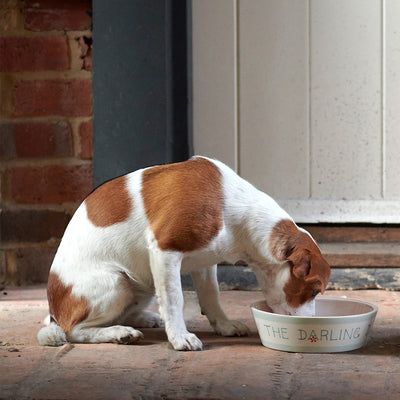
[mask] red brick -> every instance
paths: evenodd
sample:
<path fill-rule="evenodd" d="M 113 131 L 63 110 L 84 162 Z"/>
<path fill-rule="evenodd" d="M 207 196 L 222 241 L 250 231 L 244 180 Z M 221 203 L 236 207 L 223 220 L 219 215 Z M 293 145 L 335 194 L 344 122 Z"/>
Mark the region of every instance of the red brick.
<path fill-rule="evenodd" d="M 79 128 L 79 133 L 81 145 L 81 150 L 79 154 L 79 157 L 83 159 L 90 159 L 93 157 L 92 142 L 92 122 L 91 120 L 86 122 L 81 123 L 81 124 Z"/>
<path fill-rule="evenodd" d="M 80 202 L 86 197 L 93 188 L 93 172 L 92 165 L 64 166 L 52 166 L 41 168 L 28 168 L 30 167 L 15 168 L 10 171 L 9 182 L 12 197 L 16 202 L 24 204 L 41 204 L 46 203 L 59 204 L 67 202 Z"/>
<path fill-rule="evenodd" d="M 1 232 L 2 242 L 44 242 L 54 238 L 59 239 L 61 238 L 70 219 L 69 215 L 63 212 L 59 212 L 47 210 L 23 210 L 15 211 L 3 210 L 0 216 L 1 220 Z"/>
<path fill-rule="evenodd" d="M 56 248 L 48 247 L 41 247 L 32 247 L 15 249 L 6 251 L 6 283 L 9 285 L 27 285 L 47 282 L 48 274 L 50 267 L 56 251 Z"/>
<path fill-rule="evenodd" d="M 92 19 L 88 12 L 92 11 L 92 2 L 89 0 L 70 0 L 66 1 L 56 0 L 26 0 L 25 19 L 25 28 L 36 31 L 49 30 L 86 30 L 91 28 Z"/>
<path fill-rule="evenodd" d="M 12 158 L 16 156 L 15 144 L 13 128 L 13 123 L 0 123 L 0 158 Z"/>
<path fill-rule="evenodd" d="M 16 82 L 14 93 L 14 116 L 45 116 L 49 115 L 72 116 L 91 116 L 91 82 L 89 79 L 85 80 L 67 80 L 59 79 L 57 80 L 39 80 L 29 81 L 25 80 Z"/>
<path fill-rule="evenodd" d="M 73 155 L 72 146 L 71 127 L 67 121 L 60 121 L 52 123 L 47 122 L 29 123 L 20 123 L 16 125 L 15 133 L 16 151 L 18 157 L 48 157 L 53 156 L 58 157 L 65 156 L 69 156 Z"/>
<path fill-rule="evenodd" d="M 65 157 L 73 155 L 72 144 L 71 127 L 67 121 L 62 120 L 57 122 L 11 122 L 0 124 L 1 135 L 0 142 L 0 158 L 13 158 L 17 157 L 24 158 L 53 157 Z"/>
<path fill-rule="evenodd" d="M 68 44 L 65 37 L 36 37 L 32 38 L 16 37 L 2 37 L 0 40 L 0 72 L 31 71 L 60 70 L 65 70 L 69 68 Z"/>

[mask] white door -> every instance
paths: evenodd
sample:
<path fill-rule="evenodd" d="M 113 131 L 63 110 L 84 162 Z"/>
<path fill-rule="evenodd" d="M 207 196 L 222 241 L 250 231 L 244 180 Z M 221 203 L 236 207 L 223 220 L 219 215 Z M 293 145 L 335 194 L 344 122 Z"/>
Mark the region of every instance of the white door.
<path fill-rule="evenodd" d="M 355 222 L 400 223 L 400 0 L 192 0 L 193 28 L 193 124 L 195 153 L 219 158 L 259 188 L 273 196 L 298 222 Z"/>

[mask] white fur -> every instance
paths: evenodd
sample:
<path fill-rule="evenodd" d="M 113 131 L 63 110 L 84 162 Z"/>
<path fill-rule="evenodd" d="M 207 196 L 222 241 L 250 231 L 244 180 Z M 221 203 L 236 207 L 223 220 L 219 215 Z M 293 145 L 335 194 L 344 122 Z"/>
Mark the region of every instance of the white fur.
<path fill-rule="evenodd" d="M 176 350 L 200 350 L 203 343 L 193 334 L 188 332 L 183 317 L 183 300 L 180 273 L 191 272 L 201 308 L 216 332 L 222 335 L 246 335 L 249 329 L 241 322 L 229 320 L 220 306 L 215 264 L 222 261 L 235 262 L 241 259 L 253 266 L 268 303 L 276 312 L 295 313 L 286 303 L 283 291 L 283 286 L 288 277 L 288 266 L 284 264 L 278 268 L 270 266 L 277 263 L 269 251 L 269 236 L 274 225 L 282 219 L 291 219 L 287 213 L 270 197 L 241 178 L 220 161 L 211 160 L 222 173 L 224 195 L 223 228 L 207 247 L 195 251 L 183 253 L 159 250 L 145 214 L 141 193 L 142 169 L 128 175 L 128 189 L 134 205 L 131 214 L 127 220 L 105 228 L 100 228 L 93 225 L 87 217 L 85 202 L 80 206 L 67 227 L 51 268 L 66 286 L 72 285 L 72 294 L 78 298 L 82 296 L 90 303 L 90 315 L 66 334 L 53 322 L 38 333 L 39 343 L 43 345 L 59 345 L 68 340 L 74 342 L 110 342 L 125 343 L 127 338 L 141 338 L 142 332 L 122 324 L 159 326 L 161 322 L 158 316 L 147 311 L 154 293 L 158 299 L 161 318 L 164 322 L 169 341 Z M 130 278 L 129 286 L 126 285 L 126 277 Z"/>
<path fill-rule="evenodd" d="M 56 323 L 52 322 L 47 326 L 44 327 L 38 332 L 37 337 L 39 344 L 45 346 L 60 346 L 68 342 L 64 332 Z"/>

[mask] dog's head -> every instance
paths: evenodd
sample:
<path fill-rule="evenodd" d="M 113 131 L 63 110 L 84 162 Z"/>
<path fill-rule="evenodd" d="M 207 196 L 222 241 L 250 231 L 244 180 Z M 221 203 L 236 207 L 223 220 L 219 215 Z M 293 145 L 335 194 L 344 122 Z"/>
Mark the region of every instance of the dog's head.
<path fill-rule="evenodd" d="M 314 300 L 317 295 L 324 292 L 329 281 L 331 272 L 330 267 L 324 259 L 318 246 L 309 233 L 298 227 L 290 220 L 282 220 L 276 224 L 271 233 L 269 244 L 272 255 L 278 261 L 283 263 L 278 269 L 277 273 L 273 275 L 273 289 L 270 295 L 266 290 L 265 293 L 267 302 L 274 312 L 288 314 L 309 315 L 313 315 L 314 311 Z"/>

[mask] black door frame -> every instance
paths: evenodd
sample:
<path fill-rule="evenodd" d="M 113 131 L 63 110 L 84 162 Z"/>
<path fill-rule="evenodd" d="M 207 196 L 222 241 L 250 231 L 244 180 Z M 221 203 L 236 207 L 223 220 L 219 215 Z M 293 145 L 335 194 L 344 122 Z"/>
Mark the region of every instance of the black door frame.
<path fill-rule="evenodd" d="M 186 160 L 192 154 L 191 79 L 191 0 L 93 0 L 93 137 L 94 181 L 95 187 L 109 179 L 146 166 Z"/>

